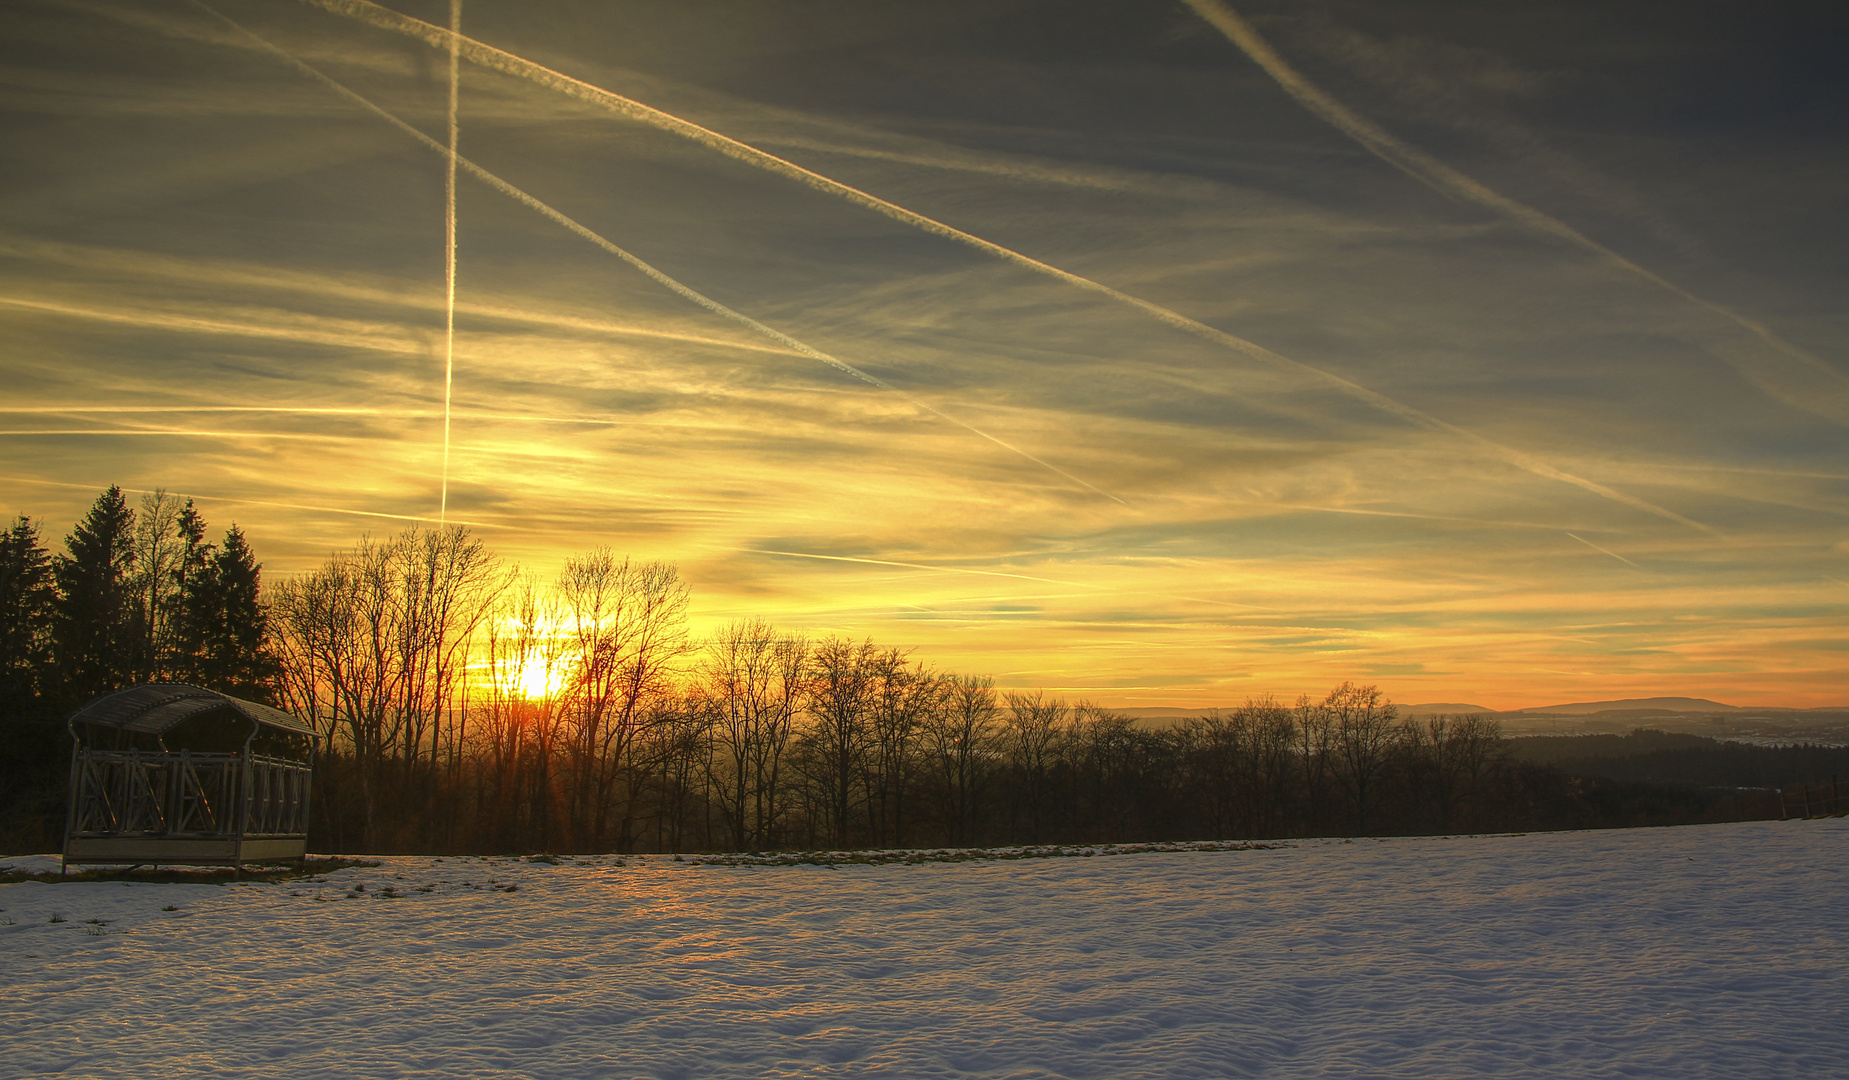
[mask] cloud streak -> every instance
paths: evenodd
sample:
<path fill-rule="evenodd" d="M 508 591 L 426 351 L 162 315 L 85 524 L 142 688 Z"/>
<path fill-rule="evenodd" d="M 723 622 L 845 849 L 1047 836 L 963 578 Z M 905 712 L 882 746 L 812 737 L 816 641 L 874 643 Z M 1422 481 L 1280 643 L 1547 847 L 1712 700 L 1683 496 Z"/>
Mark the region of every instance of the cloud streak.
<path fill-rule="evenodd" d="M 793 351 L 826 364 L 878 388 L 887 390 L 919 409 L 967 431 L 1037 465 L 1090 492 L 1127 507 L 1124 500 L 988 432 L 974 426 L 853 365 L 734 310 L 689 287 L 544 202 L 458 154 L 454 161 L 476 178 L 624 261 L 663 287 L 717 315 L 741 325 Z M 257 45 L 439 153 L 448 153 L 447 148 L 402 120 L 198 0 L 193 5 L 219 19 Z"/>
<path fill-rule="evenodd" d="M 1185 0 L 1189 7 L 1232 42 L 1305 109 L 1345 134 L 1377 157 L 1431 189 L 1453 199 L 1481 206 L 1531 229 L 1561 239 L 1732 324 L 1734 329 L 1747 332 L 1751 340 L 1720 341 L 1713 349 L 1714 353 L 1768 394 L 1789 405 L 1849 425 L 1849 379 L 1816 356 L 1780 338 L 1766 326 L 1724 306 L 1694 294 L 1581 233 L 1568 224 L 1494 190 L 1407 143 L 1353 111 L 1299 73 L 1247 21 L 1221 0 Z"/>
<path fill-rule="evenodd" d="M 1552 466 L 1536 456 L 1470 432 L 1384 394 L 1314 366 L 1293 359 L 1149 301 L 1044 262 L 913 211 L 686 120 L 496 48 L 364 0 L 302 0 L 308 4 L 419 40 L 435 48 L 456 48 L 473 63 L 527 80 L 698 143 L 726 156 L 795 181 L 936 236 L 967 246 L 1003 261 L 1128 306 L 1161 323 L 1239 353 L 1249 359 L 1305 377 L 1412 424 L 1460 437 L 1485 455 L 1541 477 L 1564 483 L 1645 513 L 1719 537 L 1718 531 L 1683 515 Z"/>
<path fill-rule="evenodd" d="M 170 314 L 125 307 L 107 308 L 70 302 L 13 295 L 0 297 L 0 305 L 62 316 L 133 326 L 182 332 L 282 340 L 399 355 L 424 355 L 426 349 L 397 327 L 323 318 L 305 319 L 281 313 L 266 313 L 263 322 Z"/>
<path fill-rule="evenodd" d="M 216 495 L 168 491 L 168 495 L 202 502 L 253 506 L 419 523 L 442 524 L 438 519 L 423 516 L 367 511 L 321 505 L 253 499 Z M 13 476 L 5 478 L 11 482 L 88 491 L 103 491 L 108 485 L 50 481 L 32 477 Z M 475 528 L 506 529 L 507 525 L 477 521 L 456 521 L 451 523 Z M 122 487 L 123 491 L 130 494 L 154 494 L 153 489 Z"/>

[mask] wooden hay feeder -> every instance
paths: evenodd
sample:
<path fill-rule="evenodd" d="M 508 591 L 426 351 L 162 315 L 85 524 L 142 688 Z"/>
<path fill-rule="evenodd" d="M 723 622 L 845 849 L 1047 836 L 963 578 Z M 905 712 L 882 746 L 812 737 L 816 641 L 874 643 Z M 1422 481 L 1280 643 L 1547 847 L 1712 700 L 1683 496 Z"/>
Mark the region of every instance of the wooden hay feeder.
<path fill-rule="evenodd" d="M 145 684 L 101 696 L 82 707 L 67 721 L 74 743 L 63 863 L 242 865 L 304 858 L 315 736 L 311 727 L 277 709 L 184 684 Z"/>

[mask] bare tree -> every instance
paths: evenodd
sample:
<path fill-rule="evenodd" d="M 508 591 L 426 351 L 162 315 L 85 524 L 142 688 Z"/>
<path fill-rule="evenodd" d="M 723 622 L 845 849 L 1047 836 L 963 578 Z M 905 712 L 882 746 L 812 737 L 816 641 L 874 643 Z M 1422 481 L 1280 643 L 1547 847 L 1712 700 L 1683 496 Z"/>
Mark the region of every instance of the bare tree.
<path fill-rule="evenodd" d="M 1452 717 L 1447 745 L 1449 759 L 1456 771 L 1463 789 L 1460 800 L 1466 813 L 1474 815 L 1485 796 L 1491 774 L 1506 761 L 1509 748 L 1498 720 L 1479 714 Z"/>
<path fill-rule="evenodd" d="M 980 802 L 993 751 L 1000 712 L 991 677 L 947 676 L 940 678 L 932 707 L 923 714 L 922 735 L 934 782 L 946 842 L 955 846 L 976 843 Z"/>
<path fill-rule="evenodd" d="M 180 529 L 182 510 L 190 505 L 160 489 L 143 495 L 133 525 L 133 551 L 134 631 L 136 635 L 134 671 L 135 681 L 148 681 L 164 675 L 163 662 L 169 654 L 179 612 L 180 591 L 189 548 Z"/>
<path fill-rule="evenodd" d="M 891 648 L 875 659 L 871 705 L 872 741 L 866 782 L 872 843 L 902 848 L 905 844 L 907 793 L 912 784 L 918 734 L 925 715 L 932 709 L 938 688 L 936 679 L 921 666 L 912 668 L 904 651 Z"/>
<path fill-rule="evenodd" d="M 1048 702 L 1039 691 L 1031 695 L 1009 692 L 1004 696 L 1010 714 L 1005 719 L 1002 740 L 1008 762 L 1021 784 L 1018 798 L 1025 806 L 1030 841 L 1038 843 L 1042 838 L 1050 772 L 1056 756 L 1056 746 L 1063 731 L 1068 710 L 1065 703 L 1057 699 Z"/>
<path fill-rule="evenodd" d="M 1068 775 L 1073 779 L 1085 829 L 1091 835 L 1110 842 L 1125 839 L 1140 800 L 1138 759 L 1142 741 L 1132 719 L 1082 700 L 1073 706 L 1062 744 L 1065 753 Z"/>
<path fill-rule="evenodd" d="M 443 759 L 446 739 L 456 741 L 459 697 L 468 647 L 502 583 L 493 559 L 463 526 L 437 530 L 412 529 L 385 542 L 364 539 L 353 551 L 334 555 L 319 569 L 281 583 L 271 595 L 283 665 L 282 692 L 286 701 L 328 738 L 330 749 L 350 756 L 361 795 L 363 843 L 375 844 L 381 785 L 386 785 L 398 810 L 408 810 L 407 798 L 434 796 L 432 768 Z"/>
<path fill-rule="evenodd" d="M 1375 686 L 1358 686 L 1345 681 L 1332 691 L 1323 702 L 1324 709 L 1333 721 L 1335 745 L 1341 766 L 1338 773 L 1350 801 L 1357 833 L 1367 835 L 1370 811 L 1377 796 L 1378 781 L 1389 760 L 1395 744 L 1397 710 Z"/>
<path fill-rule="evenodd" d="M 573 726 L 574 781 L 573 814 L 577 842 L 588 850 L 600 849 L 613 840 L 620 849 L 628 849 L 642 776 L 633 769 L 630 754 L 651 698 L 668 691 L 673 668 L 689 650 L 685 624 L 689 594 L 674 565 L 662 562 L 632 563 L 603 549 L 567 561 L 558 585 L 567 636 L 573 647 L 567 714 Z M 610 815 L 621 805 L 612 837 Z"/>
<path fill-rule="evenodd" d="M 849 846 L 858 803 L 864 803 L 863 766 L 873 737 L 871 721 L 875 684 L 884 655 L 869 641 L 856 642 L 844 637 L 830 637 L 817 645 L 812 652 L 806 707 L 812 723 L 805 735 L 805 758 L 812 780 L 818 787 L 832 840 L 839 848 Z"/>
<path fill-rule="evenodd" d="M 1299 784 L 1300 822 L 1312 832 L 1329 826 L 1327 807 L 1336 771 L 1336 758 L 1333 715 L 1324 704 L 1311 701 L 1307 695 L 1300 695 L 1291 713 L 1297 764 L 1301 779 Z"/>
<path fill-rule="evenodd" d="M 558 691 L 566 681 L 567 649 L 560 622 L 556 596 L 528 574 L 511 587 L 486 624 L 483 646 L 485 669 L 476 692 L 471 746 L 479 817 L 484 833 L 504 848 L 523 835 L 549 847 L 556 841 L 557 811 L 555 804 L 554 771 L 561 732 Z"/>
<path fill-rule="evenodd" d="M 707 704 L 708 728 L 715 752 L 707 757 L 710 782 L 734 846 L 744 851 L 770 845 L 780 821 L 779 786 L 784 758 L 801 704 L 808 650 L 807 642 L 798 636 L 779 633 L 766 621 L 754 619 L 733 622 L 709 643 L 703 667 L 701 693 Z"/>

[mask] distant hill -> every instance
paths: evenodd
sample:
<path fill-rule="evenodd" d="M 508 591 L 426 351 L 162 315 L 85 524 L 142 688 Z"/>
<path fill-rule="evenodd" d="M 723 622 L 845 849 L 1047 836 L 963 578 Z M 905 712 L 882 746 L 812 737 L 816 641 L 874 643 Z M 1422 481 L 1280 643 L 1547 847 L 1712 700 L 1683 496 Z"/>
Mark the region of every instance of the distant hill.
<path fill-rule="evenodd" d="M 1498 710 L 1467 703 L 1426 703 L 1401 706 L 1400 713 L 1407 716 L 1447 714 L 1495 714 Z"/>
<path fill-rule="evenodd" d="M 1543 713 L 1565 715 L 1591 714 L 1612 711 L 1655 710 L 1674 712 L 1726 712 L 1743 711 L 1738 707 L 1708 700 L 1682 697 L 1655 697 L 1640 699 L 1626 699 L 1597 702 L 1575 703 L 1526 708 L 1513 711 L 1519 713 Z"/>
<path fill-rule="evenodd" d="M 1180 726 L 1183 721 L 1208 715 L 1216 711 L 1213 707 L 1193 708 L 1165 707 L 1130 707 L 1109 710 L 1115 713 L 1131 717 L 1148 728 L 1163 729 Z M 1228 713 L 1233 711 L 1231 706 L 1217 711 Z"/>

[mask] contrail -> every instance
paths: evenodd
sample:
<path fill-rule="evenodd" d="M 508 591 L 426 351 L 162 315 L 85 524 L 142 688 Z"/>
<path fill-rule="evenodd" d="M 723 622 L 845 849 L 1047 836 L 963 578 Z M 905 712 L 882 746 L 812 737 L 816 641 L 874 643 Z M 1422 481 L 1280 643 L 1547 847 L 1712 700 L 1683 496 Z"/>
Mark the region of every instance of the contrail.
<path fill-rule="evenodd" d="M 440 523 L 428 517 L 365 511 L 315 505 L 208 495 L 198 495 L 181 492 L 168 492 L 179 498 L 194 499 L 198 501 L 260 506 L 417 522 Z M 16 482 L 93 491 L 102 489 L 108 485 L 82 484 L 13 476 L 5 479 Z M 507 529 L 511 526 L 489 523 L 460 521 L 455 523 L 476 528 Z M 122 487 L 124 493 L 153 494 L 151 490 Z"/>
<path fill-rule="evenodd" d="M 1009 578 L 1054 584 L 1100 592 L 1122 591 L 1106 586 L 1004 572 L 979 570 L 961 567 L 924 564 L 886 560 L 764 549 L 729 549 L 741 552 L 912 569 L 930 572 L 958 573 L 968 575 Z M 1254 605 L 1233 603 L 1211 600 L 1200 597 L 1154 593 L 1149 595 L 1161 598 L 1230 608 L 1267 610 Z"/>
<path fill-rule="evenodd" d="M 239 405 L 179 406 L 119 406 L 36 405 L 21 407 L 0 406 L 0 415 L 73 415 L 173 413 L 180 414 L 207 413 L 242 413 L 370 416 L 413 419 L 440 417 L 443 413 L 434 410 L 367 407 L 252 406 Z M 603 426 L 679 426 L 599 418 L 569 417 L 470 410 L 455 410 L 454 415 L 460 418 Z"/>
<path fill-rule="evenodd" d="M 687 286 L 542 201 L 458 154 L 454 159 L 457 165 L 489 186 L 518 201 L 625 262 L 669 290 L 715 314 L 738 323 L 798 353 L 827 364 L 879 388 L 893 393 L 918 409 L 957 426 L 1023 458 L 1095 494 L 1128 507 L 1125 501 L 1026 451 L 942 411 L 875 376 L 732 309 Z M 263 49 L 396 127 L 438 153 L 450 153 L 444 145 L 326 75 L 206 5 L 202 0 L 191 0 L 194 5 L 218 19 Z"/>
<path fill-rule="evenodd" d="M 948 225 L 701 126 L 485 44 L 364 0 L 303 0 L 328 11 L 415 38 L 437 48 L 454 48 L 473 63 L 537 83 L 626 117 L 690 139 L 731 158 L 787 178 L 931 234 L 978 250 L 995 258 L 1126 305 L 1166 325 L 1230 349 L 1258 362 L 1306 377 L 1416 425 L 1465 438 L 1487 454 L 1531 473 L 1569 484 L 1626 506 L 1718 536 L 1715 530 L 1666 509 L 1555 468 L 1526 453 L 1463 430 L 1412 407 L 1329 372 L 1289 358 L 1161 306 L 1059 268 Z"/>
<path fill-rule="evenodd" d="M 75 436 L 165 436 L 258 439 L 334 442 L 364 442 L 379 441 L 358 436 L 341 436 L 300 433 L 261 432 L 172 428 L 113 428 L 109 429 L 22 429 L 0 430 L 0 437 Z"/>
<path fill-rule="evenodd" d="M 41 242 L 26 242 L 0 236 L 0 254 L 94 268 L 100 264 L 117 273 L 131 273 L 168 283 L 177 278 L 231 286 L 267 288 L 362 300 L 374 304 L 436 310 L 440 305 L 419 295 L 305 273 L 252 267 L 230 262 L 202 262 L 136 252 L 132 253 Z M 788 356 L 789 351 L 764 341 L 725 338 L 625 324 L 565 314 L 458 300 L 455 311 L 461 315 L 599 334 L 672 341 Z M 124 321 L 119 313 L 63 306 L 24 298 L 0 297 L 0 301 L 64 313 Z M 228 326 L 223 332 L 236 332 Z"/>
<path fill-rule="evenodd" d="M 1313 512 L 1401 518 L 1453 522 L 1503 528 L 1555 531 L 1559 529 L 1559 523 L 1512 521 L 1502 521 L 1453 515 L 1426 514 L 1404 511 L 1391 511 L 1346 507 L 1337 507 L 1277 502 L 1259 502 L 1255 505 Z"/>
<path fill-rule="evenodd" d="M 736 549 L 740 552 L 884 566 L 934 572 L 957 573 L 971 575 L 1008 578 L 1086 588 L 1097 588 L 1080 583 L 1012 573 L 884 560 L 765 549 Z"/>
<path fill-rule="evenodd" d="M 1304 108 L 1347 135 L 1376 156 L 1435 191 L 1455 200 L 1473 203 L 1590 252 L 1693 305 L 1720 316 L 1776 352 L 1803 365 L 1798 372 L 1775 373 L 1763 370 L 1749 357 L 1736 356 L 1736 347 L 1725 342 L 1714 353 L 1768 394 L 1788 404 L 1849 424 L 1849 380 L 1821 359 L 1775 335 L 1769 328 L 1724 306 L 1698 296 L 1634 262 L 1550 215 L 1503 195 L 1412 146 L 1352 110 L 1297 72 L 1251 25 L 1221 0 L 1184 0 L 1204 20 L 1218 30 L 1270 76 Z M 1792 386 L 1789 376 L 1794 374 L 1811 386 Z"/>
<path fill-rule="evenodd" d="M 1565 534 L 1594 550 L 1607 555 L 1634 568 L 1642 569 L 1636 563 L 1610 550 L 1586 540 L 1570 531 Z"/>
<path fill-rule="evenodd" d="M 445 373 L 442 476 L 439 520 L 446 520 L 451 420 L 451 398 L 453 378 L 456 277 L 456 177 L 459 134 L 459 52 L 456 44 L 460 37 L 461 0 L 450 0 L 451 45 L 449 51 L 448 84 L 448 154 L 446 176 L 446 267 Z"/>
<path fill-rule="evenodd" d="M 0 304 L 54 314 L 143 327 L 152 327 L 186 333 L 201 333 L 277 339 L 405 355 L 428 354 L 426 350 L 404 341 L 394 342 L 382 339 L 379 333 L 360 332 L 363 325 L 353 320 L 315 319 L 316 323 L 356 328 L 350 333 L 317 329 L 311 326 L 268 325 L 189 316 L 157 314 L 131 309 L 104 309 L 15 296 L 0 296 Z"/>

